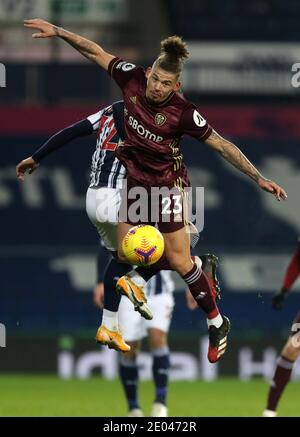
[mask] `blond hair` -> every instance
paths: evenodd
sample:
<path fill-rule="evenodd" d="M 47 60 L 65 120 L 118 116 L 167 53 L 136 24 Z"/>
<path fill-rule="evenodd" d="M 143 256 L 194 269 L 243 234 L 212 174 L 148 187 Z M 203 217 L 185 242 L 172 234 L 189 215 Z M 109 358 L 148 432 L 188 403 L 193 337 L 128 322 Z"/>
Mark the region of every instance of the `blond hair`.
<path fill-rule="evenodd" d="M 161 49 L 159 57 L 154 61 L 153 67 L 159 67 L 168 72 L 174 73 L 178 76 L 180 76 L 185 62 L 189 56 L 189 52 L 186 44 L 181 37 L 177 36 L 171 36 L 161 41 Z"/>

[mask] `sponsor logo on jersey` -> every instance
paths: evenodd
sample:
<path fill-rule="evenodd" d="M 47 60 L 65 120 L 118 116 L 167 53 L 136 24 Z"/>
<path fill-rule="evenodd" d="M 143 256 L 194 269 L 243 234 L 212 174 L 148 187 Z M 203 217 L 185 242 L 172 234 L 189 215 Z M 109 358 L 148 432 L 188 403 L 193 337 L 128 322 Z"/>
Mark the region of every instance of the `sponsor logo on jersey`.
<path fill-rule="evenodd" d="M 138 103 L 137 102 L 137 97 L 135 96 L 131 96 L 133 97 L 130 97 L 131 102 L 134 104 Z"/>
<path fill-rule="evenodd" d="M 161 126 L 165 123 L 167 119 L 165 115 L 160 113 L 157 113 L 155 117 L 155 121 L 156 125 Z"/>
<path fill-rule="evenodd" d="M 193 119 L 195 123 L 198 127 L 204 127 L 206 123 L 206 121 L 200 114 L 197 110 L 194 110 L 193 115 Z"/>
<path fill-rule="evenodd" d="M 148 130 L 136 120 L 133 116 L 129 116 L 128 122 L 131 127 L 141 136 L 152 141 L 157 142 L 157 143 L 162 141 L 163 139 L 164 138 L 153 133 Z"/>
<path fill-rule="evenodd" d="M 126 72 L 131 70 L 135 68 L 136 66 L 134 64 L 126 62 L 127 61 L 123 61 L 119 63 L 118 63 L 116 67 L 118 69 L 122 69 L 122 71 Z"/>

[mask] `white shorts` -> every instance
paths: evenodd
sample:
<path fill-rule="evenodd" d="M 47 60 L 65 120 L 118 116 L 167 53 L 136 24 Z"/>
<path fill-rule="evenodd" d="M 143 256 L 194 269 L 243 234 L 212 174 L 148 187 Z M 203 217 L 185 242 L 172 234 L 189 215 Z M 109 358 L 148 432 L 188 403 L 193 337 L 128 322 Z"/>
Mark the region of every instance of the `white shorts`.
<path fill-rule="evenodd" d="M 147 330 L 151 328 L 155 328 L 167 333 L 168 333 L 171 321 L 174 304 L 174 299 L 172 294 L 168 293 L 162 293 L 148 297 L 148 303 L 153 313 L 153 320 L 144 320 L 138 312 L 134 310 L 132 303 L 126 297 L 122 297 L 118 312 L 119 318 L 119 326 L 125 341 L 137 341 L 147 336 Z"/>
<path fill-rule="evenodd" d="M 110 251 L 117 251 L 118 245 L 117 236 L 118 214 L 120 206 L 121 198 L 120 190 L 116 188 L 100 187 L 98 188 L 88 188 L 86 196 L 86 211 L 89 218 L 96 228 L 99 235 L 105 247 Z"/>

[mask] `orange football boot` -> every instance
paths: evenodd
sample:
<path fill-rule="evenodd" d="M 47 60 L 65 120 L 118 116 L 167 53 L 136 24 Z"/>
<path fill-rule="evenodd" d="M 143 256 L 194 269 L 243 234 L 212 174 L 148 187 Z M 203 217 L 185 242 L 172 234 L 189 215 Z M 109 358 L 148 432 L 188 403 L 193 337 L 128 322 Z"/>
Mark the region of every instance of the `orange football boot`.
<path fill-rule="evenodd" d="M 98 329 L 98 330 L 95 337 L 97 342 L 103 345 L 107 345 L 110 349 L 114 349 L 118 351 L 125 352 L 129 351 L 131 349 L 129 345 L 127 345 L 122 337 L 121 333 L 117 331 L 112 331 L 108 329 L 105 325 L 101 325 Z"/>
<path fill-rule="evenodd" d="M 150 320 L 153 318 L 152 312 L 147 304 L 147 299 L 144 292 L 142 287 L 137 286 L 130 277 L 129 275 L 124 275 L 117 281 L 116 288 L 117 292 L 127 297 L 134 305 L 134 309 L 140 313 L 145 319 Z"/>

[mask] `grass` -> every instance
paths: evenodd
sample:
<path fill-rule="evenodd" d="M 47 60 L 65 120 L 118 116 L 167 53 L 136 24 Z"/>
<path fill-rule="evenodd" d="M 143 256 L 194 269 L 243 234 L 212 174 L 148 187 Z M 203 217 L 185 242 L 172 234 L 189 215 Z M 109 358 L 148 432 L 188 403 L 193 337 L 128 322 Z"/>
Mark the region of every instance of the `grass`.
<path fill-rule="evenodd" d="M 0 416 L 51 416 L 78 416 L 82 417 L 95 416 L 126 416 L 127 412 L 121 385 L 118 380 L 108 381 L 95 377 L 88 380 L 61 380 L 54 376 L 23 376 L 1 375 L 0 380 L 1 393 Z M 186 417 L 215 416 L 243 417 L 260 416 L 264 408 L 269 384 L 262 380 L 255 380 L 244 383 L 234 379 L 221 379 L 215 382 L 170 382 L 168 404 L 170 416 Z M 299 416 L 299 383 L 291 382 L 287 388 L 282 398 L 278 412 L 280 416 Z M 149 382 L 142 382 L 140 386 L 140 399 L 145 415 L 149 415 L 153 398 L 153 384 Z"/>

